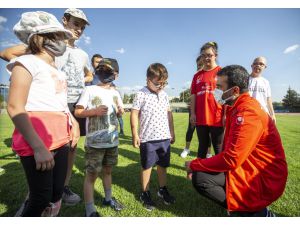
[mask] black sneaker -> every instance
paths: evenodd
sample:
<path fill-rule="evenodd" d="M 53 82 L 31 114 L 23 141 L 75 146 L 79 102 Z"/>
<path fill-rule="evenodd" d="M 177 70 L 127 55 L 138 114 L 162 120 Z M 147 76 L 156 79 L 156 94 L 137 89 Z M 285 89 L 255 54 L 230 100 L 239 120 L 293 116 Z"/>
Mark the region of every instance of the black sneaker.
<path fill-rule="evenodd" d="M 159 191 L 157 193 L 158 196 L 163 199 L 165 204 L 168 205 L 175 203 L 175 198 L 173 196 L 172 197 L 168 191 L 167 187 L 165 186 L 160 188 L 159 187 Z"/>
<path fill-rule="evenodd" d="M 276 217 L 276 215 L 267 208 L 264 208 L 263 210 L 255 212 L 240 212 L 238 211 L 228 212 L 228 215 L 232 217 Z"/>
<path fill-rule="evenodd" d="M 142 192 L 140 195 L 140 199 L 143 204 L 143 206 L 144 206 L 146 210 L 151 211 L 154 209 L 155 209 L 155 204 L 152 200 L 151 198 L 150 191 L 145 191 L 147 192 Z"/>
<path fill-rule="evenodd" d="M 99 213 L 95 211 L 96 212 L 93 212 L 88 216 L 85 214 L 85 217 L 97 217 L 101 217 Z"/>
<path fill-rule="evenodd" d="M 104 206 L 110 206 L 112 208 L 117 211 L 122 211 L 120 210 L 124 209 L 124 206 L 113 197 L 110 201 L 106 201 L 105 198 L 102 203 Z"/>

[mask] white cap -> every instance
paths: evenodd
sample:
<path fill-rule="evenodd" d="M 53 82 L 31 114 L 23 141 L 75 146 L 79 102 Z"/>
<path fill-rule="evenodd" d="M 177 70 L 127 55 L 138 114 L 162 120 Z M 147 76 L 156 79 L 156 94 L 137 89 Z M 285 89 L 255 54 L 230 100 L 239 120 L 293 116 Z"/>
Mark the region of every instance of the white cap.
<path fill-rule="evenodd" d="M 14 26 L 13 30 L 16 35 L 23 43 L 28 44 L 30 40 L 31 37 L 35 34 L 40 34 L 53 33 L 62 32 L 67 40 L 73 36 L 71 32 L 65 29 L 64 28 L 59 22 L 54 15 L 51 14 L 46 12 L 41 11 L 37 11 L 35 12 L 27 12 L 23 13 L 19 22 Z"/>
<path fill-rule="evenodd" d="M 69 8 L 63 13 L 68 14 L 69 14 L 74 17 L 79 18 L 83 20 L 88 24 L 86 25 L 90 25 L 90 24 L 86 16 L 82 10 L 75 8 Z"/>

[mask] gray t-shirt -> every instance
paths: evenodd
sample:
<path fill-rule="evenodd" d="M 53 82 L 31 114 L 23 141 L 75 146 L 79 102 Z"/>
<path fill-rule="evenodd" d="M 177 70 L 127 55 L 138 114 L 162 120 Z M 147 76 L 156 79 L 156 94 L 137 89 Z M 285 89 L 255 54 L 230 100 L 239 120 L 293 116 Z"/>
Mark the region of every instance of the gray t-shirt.
<path fill-rule="evenodd" d="M 89 61 L 87 53 L 82 50 L 82 49 L 75 47 L 74 48 L 67 46 L 67 48 L 65 52 L 62 56 L 58 57 L 55 58 L 55 63 L 58 69 L 64 72 L 65 72 L 67 78 L 68 96 L 68 103 L 76 103 L 78 100 L 85 86 L 84 77 L 85 77 L 84 68 L 90 69 Z"/>

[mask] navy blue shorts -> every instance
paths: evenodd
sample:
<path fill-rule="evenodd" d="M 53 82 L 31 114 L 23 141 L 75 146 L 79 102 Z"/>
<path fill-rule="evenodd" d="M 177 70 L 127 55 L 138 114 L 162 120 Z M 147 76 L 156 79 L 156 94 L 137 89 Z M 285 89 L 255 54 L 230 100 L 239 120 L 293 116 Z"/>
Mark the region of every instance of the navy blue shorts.
<path fill-rule="evenodd" d="M 140 149 L 141 165 L 143 169 L 147 169 L 153 167 L 154 165 L 158 165 L 165 168 L 169 166 L 170 164 L 170 140 L 168 139 L 166 140 L 162 140 L 145 142 L 140 144 Z"/>

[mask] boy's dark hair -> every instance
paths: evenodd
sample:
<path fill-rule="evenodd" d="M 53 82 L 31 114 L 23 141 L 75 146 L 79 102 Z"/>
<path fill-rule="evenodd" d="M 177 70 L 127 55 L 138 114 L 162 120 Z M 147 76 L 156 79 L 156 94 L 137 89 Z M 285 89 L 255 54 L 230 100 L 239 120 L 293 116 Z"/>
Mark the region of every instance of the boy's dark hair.
<path fill-rule="evenodd" d="M 240 88 L 240 93 L 244 93 L 248 91 L 248 86 L 249 74 L 245 68 L 239 65 L 230 65 L 221 69 L 217 74 L 219 76 L 227 76 L 228 85 L 228 89 L 232 87 L 237 86 Z"/>
<path fill-rule="evenodd" d="M 94 54 L 91 59 L 91 64 L 92 62 L 93 64 L 94 58 L 103 58 L 102 55 L 98 54 Z"/>
<path fill-rule="evenodd" d="M 167 80 L 168 78 L 168 72 L 165 66 L 160 63 L 154 63 L 150 65 L 147 70 L 147 78 L 154 79 L 152 78 L 158 77 L 159 82 L 160 81 L 163 80 Z"/>
<path fill-rule="evenodd" d="M 203 51 L 207 49 L 212 48 L 214 53 L 217 54 L 218 54 L 218 46 L 216 42 L 208 42 L 206 43 L 202 46 L 200 50 L 200 55 L 202 52 Z"/>

